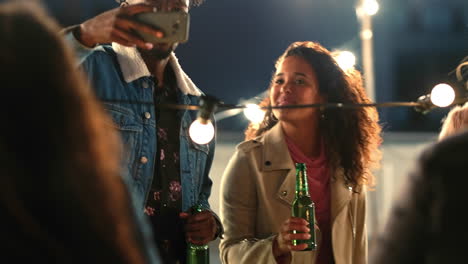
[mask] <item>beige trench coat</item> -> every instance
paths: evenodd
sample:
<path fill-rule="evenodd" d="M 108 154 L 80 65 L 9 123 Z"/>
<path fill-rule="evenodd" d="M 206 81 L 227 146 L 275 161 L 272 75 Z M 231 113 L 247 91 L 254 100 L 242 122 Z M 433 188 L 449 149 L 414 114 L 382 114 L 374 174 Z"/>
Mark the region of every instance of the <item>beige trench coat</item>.
<path fill-rule="evenodd" d="M 220 256 L 223 263 L 228 264 L 276 263 L 272 253 L 272 242 L 282 223 L 291 216 L 291 207 L 295 194 L 295 166 L 289 154 L 280 125 L 276 125 L 264 135 L 254 140 L 247 141 L 239 144 L 225 171 L 222 179 L 220 200 L 221 210 L 221 217 L 225 232 L 220 244 Z M 359 194 L 355 193 L 345 185 L 343 176 L 340 170 L 333 170 L 334 176 L 331 182 L 331 200 L 332 242 L 335 264 L 367 264 L 367 235 L 365 221 L 366 210 L 365 195 L 365 189 Z M 317 251 L 292 252 L 292 264 L 314 264 Z M 320 249 L 321 232 L 317 229 L 318 244 Z"/>

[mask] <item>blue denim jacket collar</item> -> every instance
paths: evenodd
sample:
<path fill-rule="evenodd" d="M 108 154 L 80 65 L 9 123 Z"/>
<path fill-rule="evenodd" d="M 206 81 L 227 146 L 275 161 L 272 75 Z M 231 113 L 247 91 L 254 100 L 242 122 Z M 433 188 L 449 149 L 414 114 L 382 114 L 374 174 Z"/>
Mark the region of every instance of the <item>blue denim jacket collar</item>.
<path fill-rule="evenodd" d="M 128 47 L 121 45 L 117 43 L 112 43 L 112 47 L 116 54 L 125 81 L 129 83 L 143 77 L 148 76 L 152 76 L 148 69 L 138 50 L 134 47 Z M 195 96 L 200 96 L 202 93 L 196 86 L 188 76 L 182 69 L 173 51 L 169 58 L 169 64 L 172 68 L 175 74 L 177 82 L 179 88 L 183 94 L 187 94 Z"/>

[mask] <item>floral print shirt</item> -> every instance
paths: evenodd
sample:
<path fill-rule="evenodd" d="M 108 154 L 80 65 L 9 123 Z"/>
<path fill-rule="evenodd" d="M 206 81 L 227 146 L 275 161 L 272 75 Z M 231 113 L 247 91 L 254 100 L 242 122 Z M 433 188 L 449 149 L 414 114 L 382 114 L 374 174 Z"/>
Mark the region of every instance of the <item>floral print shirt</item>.
<path fill-rule="evenodd" d="M 159 248 L 160 254 L 165 263 L 185 263 L 185 255 L 186 247 L 184 229 L 184 224 L 179 215 L 182 205 L 182 189 L 180 175 L 179 143 L 180 117 L 177 110 L 162 108 L 157 107 L 160 104 L 177 104 L 177 87 L 174 80 L 166 70 L 165 83 L 161 88 L 156 86 L 154 94 L 156 107 L 157 151 L 153 182 L 146 203 L 145 212 L 150 218 L 153 227 L 155 240 Z"/>

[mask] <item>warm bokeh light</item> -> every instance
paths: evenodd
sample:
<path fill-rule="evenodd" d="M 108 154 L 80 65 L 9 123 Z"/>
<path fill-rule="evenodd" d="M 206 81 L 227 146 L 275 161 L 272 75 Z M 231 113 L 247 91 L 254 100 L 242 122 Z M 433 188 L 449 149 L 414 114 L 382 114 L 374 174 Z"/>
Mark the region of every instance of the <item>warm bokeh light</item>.
<path fill-rule="evenodd" d="M 433 89 L 432 88 L 430 99 L 431 97 L 431 102 L 435 105 L 441 107 L 446 107 L 452 104 L 455 98 L 455 92 L 453 88 L 449 85 L 444 83 L 436 85 Z"/>
<path fill-rule="evenodd" d="M 258 124 L 262 122 L 264 118 L 265 114 L 265 111 L 261 109 L 258 105 L 254 104 L 247 104 L 243 111 L 245 116 L 252 122 Z"/>
<path fill-rule="evenodd" d="M 370 29 L 366 29 L 366 30 L 361 31 L 361 36 L 363 39 L 367 39 L 368 40 L 372 38 L 373 37 L 373 33 Z"/>
<path fill-rule="evenodd" d="M 362 7 L 364 11 L 367 15 L 373 16 L 374 15 L 378 12 L 379 8 L 379 5 L 377 1 L 375 0 L 365 0 L 363 1 L 363 5 Z"/>
<path fill-rule="evenodd" d="M 201 122 L 201 120 L 197 119 L 190 125 L 189 132 L 190 137 L 195 143 L 200 144 L 206 144 L 210 142 L 214 137 L 214 128 L 213 124 L 209 120 L 205 123 Z"/>
<path fill-rule="evenodd" d="M 340 51 L 335 57 L 335 59 L 338 64 L 342 69 L 344 71 L 346 71 L 354 67 L 356 62 L 356 58 L 354 54 L 352 52 L 346 51 Z"/>

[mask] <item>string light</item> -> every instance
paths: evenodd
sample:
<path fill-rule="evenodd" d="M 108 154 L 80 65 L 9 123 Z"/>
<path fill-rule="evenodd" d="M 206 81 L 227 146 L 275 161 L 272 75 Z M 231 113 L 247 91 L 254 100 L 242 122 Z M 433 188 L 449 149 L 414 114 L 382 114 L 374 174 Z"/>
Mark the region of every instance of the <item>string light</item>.
<path fill-rule="evenodd" d="M 449 85 L 445 83 L 444 83 L 436 85 L 433 89 L 432 88 L 430 99 L 431 97 L 431 102 L 435 105 L 439 107 L 446 107 L 450 105 L 454 102 L 455 96 L 455 92 L 453 88 Z"/>
<path fill-rule="evenodd" d="M 215 131 L 214 132 L 214 127 L 210 120 L 206 121 L 204 124 L 202 120 L 198 119 L 197 119 L 190 125 L 189 129 L 189 133 L 190 137 L 195 143 L 200 144 L 206 144 L 210 142 L 214 137 Z"/>
<path fill-rule="evenodd" d="M 260 108 L 257 104 L 247 104 L 243 111 L 248 120 L 249 120 L 253 123 L 258 124 L 262 122 L 264 118 L 265 114 L 265 111 Z"/>
<path fill-rule="evenodd" d="M 338 51 L 334 57 L 337 63 L 343 71 L 346 71 L 353 68 L 354 67 L 356 62 L 356 58 L 354 54 L 352 52 L 348 51 Z"/>
<path fill-rule="evenodd" d="M 207 144 L 213 139 L 215 134 L 214 127 L 210 120 L 217 108 L 223 108 L 225 112 L 229 111 L 235 114 L 243 111 L 247 118 L 254 123 L 260 123 L 263 119 L 265 111 L 269 109 L 294 108 L 308 108 L 312 107 L 319 108 L 335 108 L 348 109 L 364 107 L 375 107 L 379 108 L 390 107 L 413 107 L 415 110 L 424 114 L 437 107 L 445 107 L 456 104 L 462 104 L 468 101 L 468 96 L 455 98 L 455 93 L 453 88 L 447 84 L 439 84 L 433 88 L 431 94 L 424 95 L 418 98 L 416 102 L 390 102 L 378 103 L 356 104 L 330 103 L 309 104 L 295 105 L 269 106 L 261 107 L 255 104 L 240 105 L 226 104 L 222 103 L 215 97 L 205 95 L 200 97 L 200 105 L 168 104 L 158 104 L 157 107 L 162 108 L 182 110 L 198 110 L 198 118 L 190 125 L 189 132 L 190 137 L 196 144 Z M 111 103 L 145 104 L 154 105 L 153 102 L 132 101 L 118 100 L 103 100 L 104 102 Z"/>
<path fill-rule="evenodd" d="M 443 83 L 435 86 L 432 90 L 430 94 L 424 95 L 419 97 L 417 101 L 418 105 L 415 106 L 415 110 L 424 114 L 437 107 L 445 107 L 449 106 L 453 104 L 455 100 L 455 93 L 453 88 L 447 84 Z M 466 101 L 466 98 L 460 98 L 459 101 Z"/>
<path fill-rule="evenodd" d="M 200 144 L 207 144 L 213 139 L 215 134 L 214 127 L 211 121 L 211 117 L 213 114 L 216 108 L 220 101 L 214 97 L 205 95 L 200 97 L 200 108 L 197 119 L 190 125 L 189 130 L 189 134 L 191 138 L 195 143 Z"/>
<path fill-rule="evenodd" d="M 383 108 L 384 107 L 422 107 L 427 103 L 420 98 L 428 98 L 431 104 L 436 107 L 438 106 L 433 104 L 430 98 L 430 94 L 424 95 L 418 98 L 417 102 L 393 102 L 352 104 L 334 103 L 303 104 L 257 107 L 262 110 L 274 109 L 295 108 L 308 108 L 312 107 L 319 108 L 341 108 L 345 109 L 348 108 L 371 107 Z M 178 104 L 159 104 L 157 107 L 162 108 L 184 110 L 200 110 L 199 115 L 203 110 L 203 106 L 194 105 Z M 234 110 L 239 109 L 244 109 L 248 107 L 247 105 L 236 105 L 220 103 L 215 103 L 214 107 L 218 108 L 222 108 L 226 110 L 233 110 L 233 112 L 238 115 L 239 111 L 234 111 Z M 132 101 L 118 100 L 102 100 L 108 103 L 113 103 L 144 104 L 154 105 L 155 104 L 152 102 Z M 462 104 L 467 101 L 468 101 L 468 97 L 462 97 L 454 100 L 452 104 Z M 208 117 L 203 123 L 210 121 Z M 249 107 L 254 108 L 253 105 Z M 215 112 L 214 111 L 210 112 L 211 113 Z"/>

